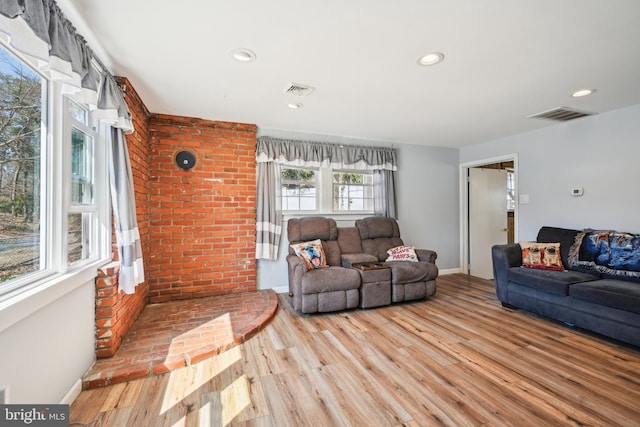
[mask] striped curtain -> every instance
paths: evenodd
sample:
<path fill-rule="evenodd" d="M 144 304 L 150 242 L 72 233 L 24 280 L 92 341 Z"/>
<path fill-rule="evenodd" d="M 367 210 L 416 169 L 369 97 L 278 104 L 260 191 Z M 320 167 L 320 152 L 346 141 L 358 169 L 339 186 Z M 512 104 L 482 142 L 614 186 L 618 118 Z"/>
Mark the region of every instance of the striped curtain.
<path fill-rule="evenodd" d="M 256 259 L 267 259 L 276 260 L 278 257 L 278 251 L 280 240 L 282 226 L 280 172 L 280 167 L 278 163 L 274 161 L 257 161 L 257 192 Z"/>
<path fill-rule="evenodd" d="M 112 127 L 108 135 L 109 163 L 109 174 L 116 238 L 120 267 L 120 274 L 118 280 L 118 288 L 128 294 L 133 294 L 136 286 L 145 281 L 140 235 L 137 223 L 134 187 L 126 139 L 121 129 Z"/>

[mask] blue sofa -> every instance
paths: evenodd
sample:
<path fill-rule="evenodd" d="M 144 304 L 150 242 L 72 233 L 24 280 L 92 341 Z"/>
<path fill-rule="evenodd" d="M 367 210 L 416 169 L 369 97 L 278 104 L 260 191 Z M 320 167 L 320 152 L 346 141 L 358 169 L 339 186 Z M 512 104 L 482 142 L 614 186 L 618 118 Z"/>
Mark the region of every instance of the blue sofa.
<path fill-rule="evenodd" d="M 551 227 L 542 227 L 537 236 L 537 243 L 560 243 L 561 260 L 567 271 L 554 271 L 522 267 L 522 252 L 519 244 L 497 245 L 492 248 L 493 270 L 497 296 L 504 307 L 522 309 L 640 347 L 640 272 L 626 271 L 617 271 L 609 272 L 592 262 L 577 261 L 583 256 L 582 241 L 585 231 Z"/>

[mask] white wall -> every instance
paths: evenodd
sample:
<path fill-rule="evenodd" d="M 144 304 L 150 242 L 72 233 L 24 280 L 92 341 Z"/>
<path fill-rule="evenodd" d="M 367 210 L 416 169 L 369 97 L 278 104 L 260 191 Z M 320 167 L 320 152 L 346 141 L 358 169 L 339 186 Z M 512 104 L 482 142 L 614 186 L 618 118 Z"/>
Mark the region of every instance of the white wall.
<path fill-rule="evenodd" d="M 59 288 L 71 289 L 63 294 L 59 294 L 52 300 L 13 323 L 17 318 L 11 314 L 16 310 L 10 309 L 0 312 L 0 386 L 9 386 L 9 404 L 52 404 L 61 403 L 70 391 L 79 384 L 79 380 L 95 361 L 95 287 L 93 279 L 76 287 L 60 284 Z M 42 298 L 35 296 L 30 300 L 25 300 L 25 304 L 37 305 Z M 21 312 L 25 313 L 25 308 L 20 308 Z"/>
<path fill-rule="evenodd" d="M 396 175 L 396 186 L 399 222 L 402 238 L 406 244 L 412 244 L 419 248 L 436 250 L 438 254 L 437 266 L 441 269 L 455 269 L 459 267 L 458 193 L 458 149 L 417 146 L 326 135 L 305 134 L 280 130 L 259 129 L 258 134 L 273 137 L 334 143 L 342 143 L 346 145 L 392 146 L 398 149 L 398 171 Z M 284 222 L 278 261 L 259 260 L 257 266 L 257 280 L 259 289 L 279 288 L 280 292 L 289 286 L 286 259 L 288 240 L 286 232 L 286 222 Z M 353 226 L 355 220 L 353 216 L 335 216 L 338 226 Z"/>
<path fill-rule="evenodd" d="M 640 200 L 638 188 L 640 181 L 640 105 L 562 123 L 546 128 L 460 149 L 460 162 L 464 163 L 518 152 L 519 166 L 518 194 L 529 196 L 530 203 L 519 205 L 519 240 L 534 240 L 539 228 L 544 225 L 581 229 L 586 227 L 634 232 L 640 232 L 640 221 L 637 216 L 640 211 Z M 577 187 L 584 187 L 584 195 L 580 197 L 571 196 L 570 190 Z"/>
<path fill-rule="evenodd" d="M 459 268 L 459 196 L 458 173 L 458 149 L 406 145 L 398 145 L 398 155 L 399 170 L 397 176 L 396 189 L 399 208 L 398 217 L 402 237 L 404 242 L 420 248 L 435 250 L 438 254 L 436 263 L 440 270 L 455 269 Z"/>

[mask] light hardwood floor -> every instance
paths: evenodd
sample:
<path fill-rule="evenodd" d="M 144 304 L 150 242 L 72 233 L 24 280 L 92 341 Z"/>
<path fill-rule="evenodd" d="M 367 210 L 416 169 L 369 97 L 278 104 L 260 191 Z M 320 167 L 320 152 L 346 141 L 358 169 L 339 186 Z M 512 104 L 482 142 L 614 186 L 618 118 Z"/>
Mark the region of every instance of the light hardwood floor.
<path fill-rule="evenodd" d="M 501 308 L 491 282 L 460 274 L 438 277 L 436 296 L 423 301 L 380 308 L 307 316 L 293 313 L 286 296 L 280 295 L 280 309 L 266 328 L 247 342 L 201 363 L 159 376 L 82 392 L 70 409 L 71 422 L 100 426 L 341 426 L 425 426 L 436 425 L 463 426 L 640 426 L 640 350 L 612 342 L 524 312 Z"/>

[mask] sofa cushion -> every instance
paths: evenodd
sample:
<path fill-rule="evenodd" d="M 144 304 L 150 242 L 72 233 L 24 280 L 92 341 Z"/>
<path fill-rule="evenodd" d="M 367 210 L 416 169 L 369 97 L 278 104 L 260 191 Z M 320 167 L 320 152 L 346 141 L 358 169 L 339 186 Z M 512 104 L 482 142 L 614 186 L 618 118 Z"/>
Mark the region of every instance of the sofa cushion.
<path fill-rule="evenodd" d="M 398 237 L 391 237 L 387 238 L 381 237 L 379 238 L 362 240 L 362 245 L 364 252 L 374 256 L 380 261 L 385 261 L 387 257 L 387 252 L 390 248 L 398 246 L 403 245 L 402 240 Z"/>
<path fill-rule="evenodd" d="M 387 250 L 404 244 L 400 237 L 400 231 L 396 219 L 385 217 L 368 217 L 356 220 L 355 225 L 359 232 L 363 251 L 376 257 L 380 261 L 384 261 L 387 257 Z"/>
<path fill-rule="evenodd" d="M 421 261 L 415 262 L 392 261 L 384 263 L 391 268 L 392 274 L 392 285 L 433 280 L 438 276 L 438 269 L 435 264 Z"/>
<path fill-rule="evenodd" d="M 361 253 L 363 252 L 360 235 L 358 229 L 355 227 L 338 227 L 338 241 L 342 254 L 346 254 Z"/>
<path fill-rule="evenodd" d="M 619 271 L 618 274 L 616 274 L 602 273 L 602 278 L 606 279 L 623 280 L 638 283 L 640 283 L 640 274 L 637 272 L 629 272 L 624 275 L 621 275 Z"/>
<path fill-rule="evenodd" d="M 302 218 L 292 218 L 287 221 L 287 228 L 288 238 L 290 242 L 297 242 L 318 239 L 325 241 L 330 240 L 337 240 L 338 236 L 338 228 L 335 219 L 323 217 L 304 217 Z"/>
<path fill-rule="evenodd" d="M 572 298 L 610 307 L 633 312 L 640 313 L 640 284 L 619 280 L 604 279 L 595 281 L 576 284 L 570 287 L 569 293 Z"/>
<path fill-rule="evenodd" d="M 360 276 L 357 270 L 340 267 L 335 267 L 331 266 L 327 268 L 311 270 L 302 276 L 301 283 L 301 288 L 302 294 L 309 294 L 345 290 L 354 289 L 358 289 L 361 283 Z"/>
<path fill-rule="evenodd" d="M 384 237 L 400 237 L 399 227 L 396 221 L 391 218 L 385 217 L 367 217 L 355 221 L 355 224 L 359 231 L 362 240 Z"/>
<path fill-rule="evenodd" d="M 330 240 L 328 241 L 323 241 L 323 247 L 325 252 L 327 263 L 328 265 L 337 266 L 341 266 L 341 253 L 339 244 L 337 240 Z"/>
<path fill-rule="evenodd" d="M 561 260 L 560 253 L 560 243 L 519 242 L 522 249 L 522 266 L 528 268 L 563 271 L 564 267 Z"/>
<path fill-rule="evenodd" d="M 569 270 L 565 271 L 543 270 L 532 269 L 520 267 L 511 267 L 508 272 L 508 280 L 517 283 L 559 295 L 568 295 L 569 290 L 569 285 L 596 280 L 600 277 L 586 273 L 578 272 Z"/>

